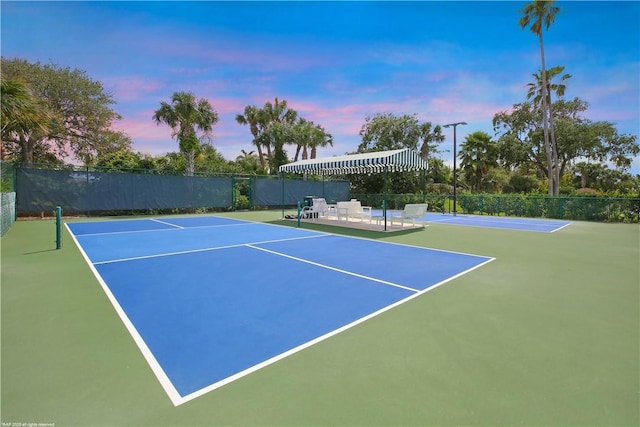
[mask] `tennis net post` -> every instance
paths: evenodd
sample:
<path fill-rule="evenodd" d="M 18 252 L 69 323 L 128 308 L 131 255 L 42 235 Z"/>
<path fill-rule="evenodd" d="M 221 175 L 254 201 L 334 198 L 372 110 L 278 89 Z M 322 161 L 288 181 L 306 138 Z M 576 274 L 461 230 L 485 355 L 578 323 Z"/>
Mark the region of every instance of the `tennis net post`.
<path fill-rule="evenodd" d="M 61 249 L 62 245 L 62 235 L 61 231 L 62 225 L 62 209 L 59 205 L 55 208 L 56 228 L 56 249 Z"/>

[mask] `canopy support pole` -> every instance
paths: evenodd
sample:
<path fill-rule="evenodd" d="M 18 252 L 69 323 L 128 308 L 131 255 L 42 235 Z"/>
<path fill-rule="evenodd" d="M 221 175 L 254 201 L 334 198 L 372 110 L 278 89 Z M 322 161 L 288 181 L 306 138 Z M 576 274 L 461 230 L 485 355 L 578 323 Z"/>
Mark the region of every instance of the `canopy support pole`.
<path fill-rule="evenodd" d="M 387 231 L 387 208 L 386 204 L 387 190 L 387 181 L 388 175 L 387 171 L 387 167 L 385 164 L 384 171 L 384 177 L 383 196 L 382 207 L 383 211 L 384 223 L 384 231 Z"/>

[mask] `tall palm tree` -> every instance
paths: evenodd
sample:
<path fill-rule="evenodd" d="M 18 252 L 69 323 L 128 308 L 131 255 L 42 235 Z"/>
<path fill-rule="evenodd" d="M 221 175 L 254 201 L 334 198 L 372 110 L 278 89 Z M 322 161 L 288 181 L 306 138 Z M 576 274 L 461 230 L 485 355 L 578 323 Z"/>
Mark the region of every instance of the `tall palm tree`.
<path fill-rule="evenodd" d="M 554 177 L 554 194 L 558 194 L 560 178 L 559 156 L 555 134 L 555 130 L 553 110 L 553 104 L 550 93 L 554 92 L 558 98 L 563 97 L 566 89 L 565 81 L 572 77 L 569 73 L 565 74 L 560 77 L 560 83 L 552 83 L 553 79 L 564 71 L 565 66 L 555 66 L 546 71 L 547 79 L 546 90 L 543 90 L 542 77 L 542 73 L 533 73 L 534 82 L 527 85 L 529 88 L 527 98 L 533 100 L 534 107 L 538 108 L 540 107 L 543 94 L 547 96 L 546 104 L 549 112 L 549 133 L 555 167 L 553 171 Z"/>
<path fill-rule="evenodd" d="M 172 134 L 179 142 L 180 153 L 184 156 L 186 163 L 186 169 L 185 174 L 188 176 L 193 176 L 195 168 L 195 158 L 200 149 L 200 141 L 197 135 L 198 130 L 204 134 L 204 137 L 210 137 L 213 130 L 213 126 L 218 120 L 218 114 L 206 99 L 202 98 L 197 100 L 193 94 L 189 92 L 175 92 L 172 96 L 170 104 L 163 101 L 160 108 L 153 114 L 153 119 L 157 124 L 164 123 L 168 124 L 173 130 Z"/>
<path fill-rule="evenodd" d="M 563 74 L 560 79 L 560 83 L 552 83 L 555 77 L 561 74 L 565 68 L 564 66 L 558 66 L 548 69 L 546 73 L 547 77 L 547 91 L 548 103 L 551 104 L 551 100 L 550 96 L 553 91 L 558 97 L 563 97 L 566 90 L 566 84 L 562 83 L 572 77 L 570 74 Z M 534 77 L 534 82 L 527 84 L 528 90 L 527 99 L 532 100 L 535 106 L 540 106 L 543 91 L 542 86 L 542 72 L 538 72 L 531 75 Z"/>
<path fill-rule="evenodd" d="M 522 11 L 523 15 L 520 19 L 519 23 L 522 29 L 529 27 L 530 31 L 538 36 L 541 59 L 542 89 L 547 92 L 547 72 L 545 64 L 544 46 L 543 39 L 543 27 L 548 30 L 556 15 L 560 11 L 558 7 L 553 6 L 554 0 L 534 0 L 533 2 L 526 5 Z M 549 126 L 548 122 L 549 112 L 548 99 L 546 95 L 541 97 L 543 118 L 543 132 L 548 170 L 549 190 L 549 194 L 553 195 L 557 194 L 557 190 L 559 183 L 555 183 L 555 176 L 553 172 L 554 167 L 557 167 L 557 156 L 549 138 Z"/>

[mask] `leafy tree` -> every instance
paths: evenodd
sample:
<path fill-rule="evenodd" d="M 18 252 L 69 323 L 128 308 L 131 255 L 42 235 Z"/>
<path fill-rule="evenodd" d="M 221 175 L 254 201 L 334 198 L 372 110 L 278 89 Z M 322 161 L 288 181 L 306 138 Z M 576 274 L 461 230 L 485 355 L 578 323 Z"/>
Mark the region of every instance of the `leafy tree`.
<path fill-rule="evenodd" d="M 558 187 L 557 176 L 554 176 L 553 171 L 554 164 L 557 164 L 554 148 L 550 141 L 549 132 L 549 116 L 552 116 L 551 107 L 548 102 L 547 71 L 545 63 L 545 58 L 543 38 L 543 27 L 548 30 L 555 19 L 556 14 L 560 11 L 558 7 L 553 6 L 554 1 L 540 0 L 536 0 L 526 5 L 521 12 L 523 15 L 519 21 L 519 23 L 522 29 L 529 27 L 530 31 L 538 36 L 541 60 L 541 86 L 544 93 L 541 97 L 541 107 L 543 127 L 543 133 L 549 185 L 549 195 L 557 194 Z"/>
<path fill-rule="evenodd" d="M 432 157 L 428 157 L 427 162 L 428 168 L 426 176 L 428 182 L 433 183 L 446 183 L 450 181 L 452 174 L 452 169 L 445 165 L 443 160 L 438 158 Z"/>
<path fill-rule="evenodd" d="M 461 167 L 465 174 L 468 183 L 478 192 L 482 191 L 487 178 L 490 170 L 497 167 L 498 151 L 497 147 L 489 135 L 484 132 L 478 131 L 467 136 L 461 145 L 458 155 L 461 160 Z"/>
<path fill-rule="evenodd" d="M 118 146 L 130 146 L 131 142 L 126 135 L 111 130 L 112 123 L 121 117 L 109 107 L 115 102 L 110 94 L 105 91 L 101 83 L 90 79 L 84 71 L 52 65 L 42 65 L 38 62 L 32 63 L 18 59 L 9 60 L 2 57 L 1 64 L 2 78 L 8 80 L 22 80 L 33 98 L 31 104 L 39 118 L 34 126 L 21 126 L 2 136 L 5 148 L 11 147 L 22 163 L 32 163 L 36 154 L 43 156 L 65 157 L 71 153 L 89 165 L 103 148 L 105 141 L 112 145 L 117 136 L 120 140 Z"/>
<path fill-rule="evenodd" d="M 255 174 L 262 173 L 262 171 L 258 156 L 254 155 L 254 151 L 249 151 L 241 150 L 241 155 L 237 156 L 235 160 L 236 164 L 245 172 Z"/>
<path fill-rule="evenodd" d="M 195 162 L 195 168 L 196 172 L 209 175 L 209 174 L 220 173 L 236 173 L 241 172 L 240 166 L 233 162 L 228 162 L 211 144 L 202 144 Z"/>
<path fill-rule="evenodd" d="M 112 168 L 135 169 L 141 168 L 140 164 L 142 157 L 140 154 L 127 150 L 122 150 L 118 151 L 113 151 L 102 156 L 96 161 L 96 166 Z"/>
<path fill-rule="evenodd" d="M 361 129 L 360 134 L 362 142 L 358 145 L 357 153 L 392 150 L 407 148 L 420 152 L 427 161 L 431 152 L 435 150 L 436 144 L 444 140 L 440 126 L 432 127 L 430 122 L 420 124 L 415 114 L 397 116 L 390 113 L 380 113 L 373 116 L 366 117 L 365 122 Z M 421 173 L 388 173 L 387 190 L 391 193 L 418 193 L 424 190 Z M 383 191 L 384 183 L 384 177 L 379 174 L 369 176 L 355 175 L 348 177 L 354 185 L 354 192 L 373 193 L 379 193 Z"/>
<path fill-rule="evenodd" d="M 2 126 L 1 131 L 1 141 L 14 141 L 17 135 L 28 133 L 32 129 L 36 129 L 43 133 L 47 131 L 49 116 L 48 112 L 40 102 L 32 95 L 24 82 L 16 79 L 0 79 L 1 92 L 0 96 L 1 106 L 1 111 L 0 122 Z M 3 142 L 0 146 L 0 159 L 5 160 L 5 145 Z M 12 144 L 8 151 L 11 152 L 16 152 L 16 147 Z"/>
<path fill-rule="evenodd" d="M 159 109 L 154 112 L 153 119 L 157 124 L 166 123 L 173 129 L 172 137 L 178 140 L 181 155 L 186 159 L 186 175 L 190 176 L 194 175 L 196 155 L 200 152 L 201 144 L 196 131 L 201 131 L 206 139 L 212 135 L 213 126 L 218 120 L 218 115 L 208 101 L 204 98 L 196 99 L 195 95 L 189 92 L 175 92 L 172 96 L 170 104 L 163 101 Z"/>
<path fill-rule="evenodd" d="M 123 151 L 131 151 L 131 147 L 132 143 L 130 139 L 124 132 L 108 129 L 95 134 L 93 140 L 97 143 L 90 149 L 85 147 L 77 152 L 76 156 L 84 161 L 84 165 L 90 165 L 100 161 L 102 157 L 107 156 L 112 153 Z"/>
<path fill-rule="evenodd" d="M 623 194 L 636 194 L 640 187 L 631 175 L 620 170 L 611 169 L 605 164 L 582 162 L 578 162 L 571 168 L 575 183 L 578 188 L 592 188 L 607 193 L 617 192 Z"/>
<path fill-rule="evenodd" d="M 517 173 L 513 173 L 509 178 L 508 184 L 503 187 L 503 192 L 510 193 L 521 193 L 525 194 L 530 193 L 536 193 L 538 189 L 539 185 L 539 181 L 536 176 L 528 175 L 522 175 Z"/>
<path fill-rule="evenodd" d="M 174 172 L 179 172 L 184 173 L 186 169 L 186 164 L 185 157 L 181 153 L 177 152 L 171 152 L 155 158 L 155 164 L 157 169 L 161 171 Z"/>
<path fill-rule="evenodd" d="M 569 101 L 561 100 L 554 103 L 554 108 L 558 158 L 558 170 L 561 177 L 568 165 L 576 161 L 585 160 L 596 162 L 610 162 L 623 171 L 630 167 L 633 157 L 640 152 L 636 135 L 620 135 L 612 123 L 603 121 L 594 122 L 581 116 L 588 108 L 588 103 L 578 98 Z M 544 146 L 540 124 L 540 118 L 532 104 L 526 102 L 514 105 L 511 112 L 500 112 L 494 116 L 493 122 L 496 133 L 499 137 L 500 155 L 500 163 L 509 168 L 517 168 L 531 164 L 535 165 L 542 176 L 548 176 L 548 170 L 544 158 Z"/>

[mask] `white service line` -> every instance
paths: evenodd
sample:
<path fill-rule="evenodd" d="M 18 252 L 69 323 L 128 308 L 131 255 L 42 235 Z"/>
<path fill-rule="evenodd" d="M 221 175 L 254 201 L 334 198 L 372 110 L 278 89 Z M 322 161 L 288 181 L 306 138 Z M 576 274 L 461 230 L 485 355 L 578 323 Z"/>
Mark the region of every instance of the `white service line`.
<path fill-rule="evenodd" d="M 244 243 L 222 246 L 212 247 L 197 249 L 165 253 L 149 255 L 118 259 L 113 260 L 99 261 L 92 263 L 95 265 L 107 264 L 112 263 L 130 261 L 153 258 L 178 255 L 202 252 L 219 250 L 220 249 L 225 249 L 248 246 L 252 244 L 261 244 L 295 240 L 308 239 L 329 236 L 327 235 L 314 235 L 310 236 L 306 236 L 291 238 L 270 240 L 250 243 Z"/>
<path fill-rule="evenodd" d="M 420 292 L 420 290 L 408 287 L 394 283 L 355 273 L 318 263 L 312 261 L 282 253 L 255 246 L 252 244 L 247 244 L 245 245 L 254 249 L 266 252 L 291 259 L 313 265 L 330 270 L 336 271 L 345 274 L 357 277 L 376 282 L 395 287 L 407 290 L 414 292 Z"/>
<path fill-rule="evenodd" d="M 179 226 L 175 224 L 170 223 L 165 221 L 162 221 L 158 219 L 152 218 L 150 218 L 150 222 L 151 221 L 174 227 L 179 229 L 183 229 L 186 227 Z"/>

